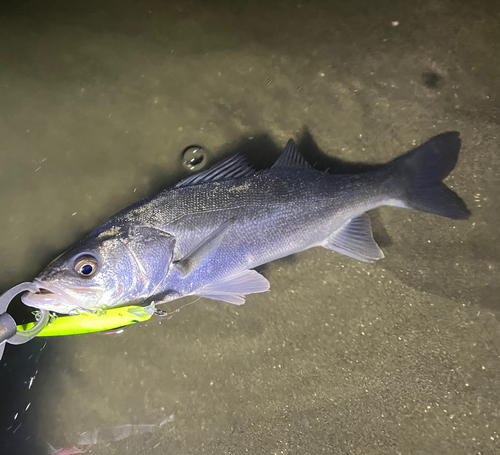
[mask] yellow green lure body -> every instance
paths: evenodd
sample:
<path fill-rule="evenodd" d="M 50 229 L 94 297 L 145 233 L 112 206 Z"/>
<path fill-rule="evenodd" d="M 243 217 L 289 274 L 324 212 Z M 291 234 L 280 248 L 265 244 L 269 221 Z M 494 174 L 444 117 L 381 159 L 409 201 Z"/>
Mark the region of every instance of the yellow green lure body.
<path fill-rule="evenodd" d="M 148 321 L 153 316 L 155 309 L 153 304 L 146 307 L 138 306 L 131 306 L 102 310 L 97 313 L 88 312 L 72 316 L 59 316 L 48 323 L 37 336 L 43 337 L 73 335 L 110 330 L 140 322 Z M 24 331 L 33 327 L 36 323 L 33 322 L 21 325 L 18 325 L 16 329 Z"/>

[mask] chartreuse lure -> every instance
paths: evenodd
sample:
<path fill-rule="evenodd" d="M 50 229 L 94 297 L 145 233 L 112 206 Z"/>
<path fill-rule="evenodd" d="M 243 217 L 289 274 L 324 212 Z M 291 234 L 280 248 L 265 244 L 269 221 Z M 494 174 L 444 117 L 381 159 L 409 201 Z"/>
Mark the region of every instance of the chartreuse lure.
<path fill-rule="evenodd" d="M 118 328 L 130 325 L 139 322 L 144 322 L 150 319 L 155 311 L 154 304 L 145 307 L 139 306 L 131 306 L 100 310 L 96 312 L 86 312 L 72 316 L 60 316 L 52 319 L 36 336 L 45 337 L 60 336 L 99 332 Z M 16 329 L 24 331 L 28 330 L 34 326 L 36 322 L 31 322 L 26 324 L 18 325 Z"/>

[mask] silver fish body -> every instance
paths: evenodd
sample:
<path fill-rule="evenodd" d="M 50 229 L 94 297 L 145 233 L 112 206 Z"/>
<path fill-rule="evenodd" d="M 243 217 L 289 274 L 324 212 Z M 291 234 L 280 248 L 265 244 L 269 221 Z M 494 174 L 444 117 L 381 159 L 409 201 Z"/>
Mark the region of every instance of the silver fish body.
<path fill-rule="evenodd" d="M 442 183 L 457 161 L 460 144 L 458 133 L 446 133 L 436 137 L 414 150 L 375 170 L 353 175 L 332 175 L 312 169 L 299 154 L 293 141 L 289 141 L 282 155 L 270 170 L 254 172 L 240 156 L 233 157 L 158 194 L 137 203 L 111 217 L 51 264 L 34 280 L 41 293 L 23 295 L 24 304 L 68 314 L 74 310 L 117 306 L 135 302 L 165 302 L 189 295 L 198 295 L 237 304 L 243 303 L 247 294 L 269 290 L 269 281 L 252 269 L 270 261 L 317 246 L 322 246 L 364 261 L 371 262 L 383 258 L 383 253 L 373 239 L 367 211 L 383 205 L 390 205 L 418 210 L 457 219 L 466 219 L 469 213 L 463 201 Z"/>

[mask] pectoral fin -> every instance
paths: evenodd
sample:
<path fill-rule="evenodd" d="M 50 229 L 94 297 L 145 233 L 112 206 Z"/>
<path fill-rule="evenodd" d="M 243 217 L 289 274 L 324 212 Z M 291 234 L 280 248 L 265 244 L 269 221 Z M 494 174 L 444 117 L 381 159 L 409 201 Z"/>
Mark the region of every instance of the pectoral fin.
<path fill-rule="evenodd" d="M 349 221 L 324 244 L 325 248 L 331 249 L 340 253 L 365 262 L 373 262 L 384 257 L 384 254 L 373 238 L 369 214 L 365 213 L 360 216 Z"/>
<path fill-rule="evenodd" d="M 269 290 L 270 284 L 266 278 L 254 270 L 246 270 L 237 274 L 228 277 L 220 281 L 209 284 L 198 290 L 193 294 L 216 300 L 220 300 L 237 305 L 242 305 L 245 301 L 245 294 L 265 292 Z"/>
<path fill-rule="evenodd" d="M 205 258 L 212 252 L 218 248 L 227 231 L 232 225 L 234 221 L 233 219 L 229 219 L 221 225 L 207 237 L 190 252 L 180 260 L 174 263 L 174 266 L 181 271 L 181 273 L 185 276 L 189 275 L 201 262 Z"/>

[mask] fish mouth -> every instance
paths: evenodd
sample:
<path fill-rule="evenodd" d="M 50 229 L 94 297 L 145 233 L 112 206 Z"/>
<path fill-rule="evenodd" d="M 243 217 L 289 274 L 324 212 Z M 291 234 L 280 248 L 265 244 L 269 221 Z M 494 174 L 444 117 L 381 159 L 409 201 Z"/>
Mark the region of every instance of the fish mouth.
<path fill-rule="evenodd" d="M 37 293 L 26 292 L 21 297 L 22 302 L 26 305 L 40 309 L 52 311 L 63 314 L 68 314 L 72 312 L 85 311 L 88 307 L 86 304 L 89 300 L 77 298 L 80 296 L 75 295 L 71 295 L 71 291 L 78 294 L 82 297 L 86 294 L 89 298 L 92 293 L 96 298 L 93 302 L 92 306 L 96 306 L 101 296 L 99 291 L 87 289 L 73 288 L 66 290 L 61 289 L 60 287 L 51 283 L 42 282 L 35 279 L 33 283 L 38 289 Z"/>

